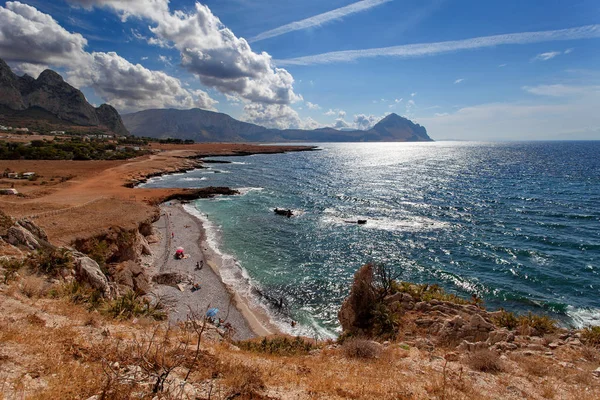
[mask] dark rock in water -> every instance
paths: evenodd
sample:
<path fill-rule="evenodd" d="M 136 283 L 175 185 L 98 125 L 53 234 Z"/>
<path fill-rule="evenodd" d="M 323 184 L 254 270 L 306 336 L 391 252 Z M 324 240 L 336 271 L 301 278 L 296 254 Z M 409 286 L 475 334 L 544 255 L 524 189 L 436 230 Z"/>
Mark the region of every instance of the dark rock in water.
<path fill-rule="evenodd" d="M 277 215 L 287 216 L 289 219 L 292 215 L 293 217 L 293 213 L 292 210 L 288 209 L 281 209 L 278 208 L 274 209 L 274 211 Z"/>
<path fill-rule="evenodd" d="M 366 224 L 367 222 L 367 220 L 359 220 L 358 219 L 357 224 L 362 225 Z"/>

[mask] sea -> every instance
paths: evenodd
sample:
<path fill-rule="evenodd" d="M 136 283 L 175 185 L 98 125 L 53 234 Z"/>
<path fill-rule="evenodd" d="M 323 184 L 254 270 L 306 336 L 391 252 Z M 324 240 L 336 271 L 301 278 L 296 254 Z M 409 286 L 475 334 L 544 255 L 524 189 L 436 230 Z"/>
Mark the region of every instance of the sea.
<path fill-rule="evenodd" d="M 484 300 L 486 308 L 547 314 L 565 326 L 600 325 L 600 141 L 557 141 L 492 143 L 476 142 L 383 143 L 318 144 L 318 151 L 281 154 L 208 158 L 229 163 L 210 163 L 206 169 L 152 178 L 145 187 L 183 187 L 228 186 L 240 190 L 240 195 L 198 200 L 185 208 L 204 222 L 211 250 L 220 257 L 222 279 L 264 310 L 282 331 L 321 338 L 334 337 L 341 332 L 336 313 L 349 292 L 354 273 L 362 265 L 369 262 L 382 263 L 394 269 L 404 281 L 441 285 L 448 292 L 470 299 L 474 294 Z M 274 214 L 274 208 L 292 209 L 292 218 Z M 366 224 L 355 224 L 361 218 Z"/>

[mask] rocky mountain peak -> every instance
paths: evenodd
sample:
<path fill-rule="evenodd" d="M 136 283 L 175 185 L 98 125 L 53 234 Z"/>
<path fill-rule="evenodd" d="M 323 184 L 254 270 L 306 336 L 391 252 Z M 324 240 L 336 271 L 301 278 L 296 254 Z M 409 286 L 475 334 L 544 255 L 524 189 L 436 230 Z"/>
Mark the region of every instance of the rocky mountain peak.
<path fill-rule="evenodd" d="M 59 85 L 65 84 L 65 83 L 61 75 L 54 71 L 49 69 L 45 69 L 39 76 L 37 80 L 38 84 L 45 84 L 50 86 Z"/>

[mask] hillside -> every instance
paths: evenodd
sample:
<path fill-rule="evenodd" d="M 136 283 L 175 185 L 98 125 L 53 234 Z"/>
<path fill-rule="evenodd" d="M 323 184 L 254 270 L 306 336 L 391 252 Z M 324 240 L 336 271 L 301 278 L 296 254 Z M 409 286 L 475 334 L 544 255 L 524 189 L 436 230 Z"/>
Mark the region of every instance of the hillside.
<path fill-rule="evenodd" d="M 129 135 L 118 113 L 111 105 L 104 104 L 97 108 L 88 103 L 82 92 L 65 82 L 59 74 L 51 70 L 44 70 L 36 80 L 28 75 L 20 77 L 13 73 L 9 66 L 0 58 L 0 109 L 4 122 L 17 126 L 26 127 L 29 123 L 42 120 L 54 125 L 67 126 L 71 125 L 76 126 L 104 128 L 118 135 Z"/>
<path fill-rule="evenodd" d="M 167 109 L 154 109 L 123 115 L 123 122 L 133 135 L 157 138 L 167 138 L 192 139 L 198 142 L 286 142 L 290 141 L 305 142 L 377 142 L 432 141 L 425 128 L 407 119 L 394 114 L 388 115 L 371 129 L 366 131 L 358 130 L 339 130 L 331 128 L 321 128 L 313 130 L 291 129 L 282 130 L 270 129 L 254 124 L 239 121 L 226 114 L 198 109 L 185 110 Z"/>

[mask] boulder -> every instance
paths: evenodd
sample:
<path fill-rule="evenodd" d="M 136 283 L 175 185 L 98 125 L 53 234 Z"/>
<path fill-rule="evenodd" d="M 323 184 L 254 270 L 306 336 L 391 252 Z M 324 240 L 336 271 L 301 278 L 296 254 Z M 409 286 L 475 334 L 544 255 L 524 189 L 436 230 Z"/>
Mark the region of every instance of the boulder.
<path fill-rule="evenodd" d="M 355 331 L 361 329 L 367 329 L 370 325 L 373 307 L 376 301 L 376 294 L 373 288 L 373 266 L 369 264 L 364 265 L 355 273 L 354 280 L 349 296 L 345 299 L 339 312 L 338 317 L 344 331 Z"/>
<path fill-rule="evenodd" d="M 113 267 L 111 272 L 115 282 L 132 290 L 141 295 L 149 294 L 150 288 L 150 282 L 148 277 L 142 266 L 135 262 L 131 261 L 125 261 Z"/>
<path fill-rule="evenodd" d="M 80 256 L 75 259 L 75 272 L 77 281 L 88 284 L 89 286 L 102 292 L 105 297 L 113 297 L 116 293 L 110 285 L 107 278 L 102 271 L 96 261 L 86 256 Z"/>
<path fill-rule="evenodd" d="M 7 238 L 7 242 L 15 246 L 22 246 L 26 247 L 31 250 L 36 250 L 42 247 L 40 243 L 36 237 L 30 231 L 19 225 L 13 225 L 8 230 Z"/>
<path fill-rule="evenodd" d="M 510 342 L 514 341 L 515 337 L 514 334 L 506 329 L 501 329 L 490 332 L 487 342 L 491 345 L 493 345 L 500 342 Z"/>
<path fill-rule="evenodd" d="M 169 272 L 156 275 L 152 278 L 152 281 L 158 284 L 166 285 L 175 287 L 179 284 L 185 281 L 189 281 L 191 279 L 188 277 L 176 272 Z"/>
<path fill-rule="evenodd" d="M 28 218 L 23 218 L 18 221 L 19 225 L 26 229 L 30 232 L 36 237 L 45 241 L 48 241 L 48 237 L 45 231 Z"/>

